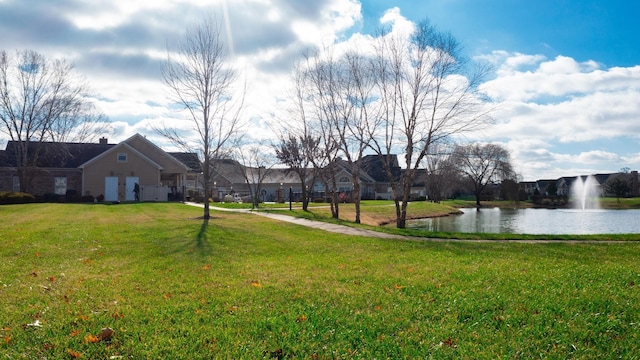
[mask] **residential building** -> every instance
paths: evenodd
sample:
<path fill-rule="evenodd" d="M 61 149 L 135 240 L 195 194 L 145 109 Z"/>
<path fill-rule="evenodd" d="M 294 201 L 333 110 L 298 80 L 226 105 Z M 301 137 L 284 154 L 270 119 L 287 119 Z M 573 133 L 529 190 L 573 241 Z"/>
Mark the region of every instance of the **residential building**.
<path fill-rule="evenodd" d="M 105 201 L 133 201 L 137 198 L 134 191 L 137 183 L 139 187 L 139 201 L 164 201 L 181 198 L 188 184 L 197 184 L 197 170 L 189 167 L 183 161 L 194 158 L 195 154 L 182 154 L 182 161 L 164 151 L 140 134 L 136 134 L 117 144 L 109 144 L 106 138 L 101 138 L 98 144 L 78 143 L 29 143 L 30 154 L 36 158 L 35 167 L 26 168 L 25 181 L 29 181 L 29 192 L 37 196 L 95 197 Z M 14 191 L 19 190 L 18 162 L 15 149 L 20 144 L 10 141 L 0 156 L 0 191 Z"/>

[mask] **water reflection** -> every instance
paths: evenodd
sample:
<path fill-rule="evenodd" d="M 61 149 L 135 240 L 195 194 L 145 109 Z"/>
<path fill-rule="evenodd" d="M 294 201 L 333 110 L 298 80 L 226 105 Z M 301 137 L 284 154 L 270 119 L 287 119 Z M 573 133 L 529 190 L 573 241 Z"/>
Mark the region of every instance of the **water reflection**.
<path fill-rule="evenodd" d="M 640 210 L 583 210 L 561 209 L 537 209 L 463 208 L 464 214 L 460 215 L 411 221 L 408 226 L 412 228 L 418 228 L 430 231 L 453 232 L 511 233 L 532 234 L 602 234 L 625 233 L 640 233 Z"/>

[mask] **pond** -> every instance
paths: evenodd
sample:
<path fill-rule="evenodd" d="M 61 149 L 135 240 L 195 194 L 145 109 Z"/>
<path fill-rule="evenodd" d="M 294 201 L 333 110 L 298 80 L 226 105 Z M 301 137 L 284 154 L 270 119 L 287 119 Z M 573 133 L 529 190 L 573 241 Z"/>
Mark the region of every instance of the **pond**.
<path fill-rule="evenodd" d="M 519 209 L 483 208 L 479 210 L 472 208 L 462 208 L 464 214 L 444 217 L 415 220 L 408 222 L 407 227 L 442 232 L 497 233 L 541 234 L 611 234 L 640 233 L 640 210 L 601 210 L 545 209 Z"/>

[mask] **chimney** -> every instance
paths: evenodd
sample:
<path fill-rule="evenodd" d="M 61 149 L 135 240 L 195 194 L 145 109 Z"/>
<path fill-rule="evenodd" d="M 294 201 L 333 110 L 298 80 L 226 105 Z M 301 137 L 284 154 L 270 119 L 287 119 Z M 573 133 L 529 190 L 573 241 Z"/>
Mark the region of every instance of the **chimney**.
<path fill-rule="evenodd" d="M 99 144 L 102 145 L 107 145 L 108 143 L 108 139 L 105 137 L 103 137 L 99 139 Z"/>

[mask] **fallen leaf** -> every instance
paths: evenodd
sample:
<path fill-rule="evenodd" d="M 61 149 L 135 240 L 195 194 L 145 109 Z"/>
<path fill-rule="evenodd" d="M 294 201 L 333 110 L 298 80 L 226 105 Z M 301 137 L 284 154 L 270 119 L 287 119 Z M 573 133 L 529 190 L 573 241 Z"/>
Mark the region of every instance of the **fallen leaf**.
<path fill-rule="evenodd" d="M 35 270 L 31 273 L 30 274 L 31 276 L 36 277 L 38 276 L 38 272 L 39 271 Z"/>
<path fill-rule="evenodd" d="M 12 336 L 7 336 L 3 338 L 3 339 L 5 343 L 5 344 L 9 344 L 11 342 L 12 338 Z"/>
<path fill-rule="evenodd" d="M 35 256 L 38 257 L 40 257 L 40 253 L 38 252 L 36 252 Z"/>
<path fill-rule="evenodd" d="M 171 293 L 166 293 L 162 295 L 164 296 L 163 297 L 166 299 L 170 299 L 172 297 Z"/>
<path fill-rule="evenodd" d="M 252 286 L 257 288 L 261 288 L 263 286 L 257 281 L 252 281 L 251 284 Z"/>
<path fill-rule="evenodd" d="M 69 349 L 67 349 L 67 354 L 71 356 L 73 358 L 79 358 L 83 355 L 82 354 L 76 351 Z"/>
<path fill-rule="evenodd" d="M 211 266 L 211 264 L 207 264 L 207 265 L 202 266 L 202 270 L 207 270 L 211 269 L 212 264 Z"/>
<path fill-rule="evenodd" d="M 401 286 L 397 284 L 394 284 L 394 288 L 397 289 L 401 289 L 405 287 L 406 286 Z"/>
<path fill-rule="evenodd" d="M 302 315 L 297 318 L 296 317 L 296 322 L 305 322 L 307 320 L 307 316 L 303 314 Z"/>
<path fill-rule="evenodd" d="M 54 349 L 54 345 L 50 343 L 45 342 L 42 346 L 45 351 L 53 350 Z"/>
<path fill-rule="evenodd" d="M 117 312 L 114 313 L 110 316 L 115 319 L 119 319 L 124 317 L 124 314 Z"/>
<path fill-rule="evenodd" d="M 447 346 L 450 347 L 455 348 L 456 346 L 454 340 L 449 337 L 441 342 L 442 344 Z"/>
<path fill-rule="evenodd" d="M 56 280 L 57 279 L 53 276 L 49 276 L 51 277 L 48 277 L 48 280 L 52 282 L 55 282 Z"/>
<path fill-rule="evenodd" d="M 84 342 L 87 343 L 95 343 L 99 341 L 99 338 L 91 334 L 88 335 L 84 337 Z"/>
<path fill-rule="evenodd" d="M 264 351 L 263 354 L 264 355 L 266 356 L 268 353 L 269 358 L 283 359 L 284 358 L 284 354 L 281 348 L 276 350 L 272 351 Z"/>

